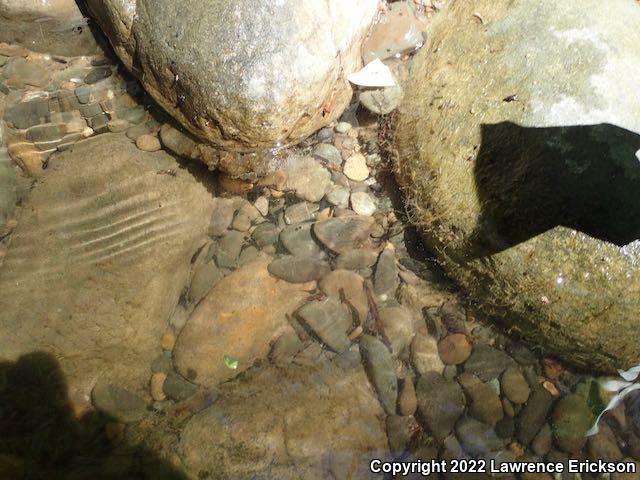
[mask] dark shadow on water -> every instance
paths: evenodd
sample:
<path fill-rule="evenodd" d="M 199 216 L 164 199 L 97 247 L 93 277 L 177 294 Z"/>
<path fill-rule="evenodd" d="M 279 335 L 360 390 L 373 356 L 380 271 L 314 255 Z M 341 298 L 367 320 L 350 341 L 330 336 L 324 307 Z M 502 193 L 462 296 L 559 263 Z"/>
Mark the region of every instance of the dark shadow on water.
<path fill-rule="evenodd" d="M 640 148 L 640 135 L 612 124 L 605 124 L 542 128 L 529 128 L 505 122 L 482 125 L 482 139 L 474 171 L 477 194 L 482 207 L 479 225 L 472 241 L 477 247 L 478 256 L 495 253 L 520 243 L 557 226 L 563 226 L 580 231 L 590 236 L 622 246 L 640 238 L 640 159 L 635 155 Z"/>
<path fill-rule="evenodd" d="M 147 479 L 186 480 L 186 476 L 150 452 L 128 446 L 122 441 L 116 446 L 106 437 L 105 426 L 113 420 L 100 413 L 85 414 L 80 420 L 75 417 L 68 397 L 65 379 L 56 359 L 48 353 L 35 352 L 21 357 L 14 363 L 0 363 L 0 479 L 31 480 Z"/>

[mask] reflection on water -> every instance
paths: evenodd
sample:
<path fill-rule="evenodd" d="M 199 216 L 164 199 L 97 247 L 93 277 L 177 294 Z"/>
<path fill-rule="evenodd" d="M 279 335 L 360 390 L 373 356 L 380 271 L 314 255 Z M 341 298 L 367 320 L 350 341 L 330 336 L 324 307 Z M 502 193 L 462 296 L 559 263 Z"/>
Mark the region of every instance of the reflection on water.
<path fill-rule="evenodd" d="M 362 111 L 346 115 L 337 127 L 323 129 L 277 164 L 283 169 L 255 183 L 218 178 L 204 167 L 159 148 L 158 133 L 165 119 L 109 61 L 103 58 L 56 61 L 3 47 L 0 80 L 3 145 L 0 158 L 0 478 L 213 478 L 380 478 L 368 468 L 369 460 L 493 459 L 497 462 L 640 459 L 640 398 L 635 391 L 602 419 L 597 435 L 585 435 L 611 397 L 588 372 L 575 372 L 496 330 L 441 273 L 410 228 L 381 151 L 377 121 Z M 626 209 L 608 232 L 620 244 L 637 234 L 635 209 Z M 508 212 L 521 210 L 517 205 L 491 213 L 498 226 L 514 223 Z M 591 224 L 578 214 L 569 226 L 597 226 L 610 217 L 607 210 Z M 527 236 L 549 226 L 533 222 L 515 232 Z M 611 197 L 623 203 L 634 195 L 633 185 Z M 451 471 L 439 478 L 468 478 Z M 604 183 L 607 171 L 593 176 Z"/>

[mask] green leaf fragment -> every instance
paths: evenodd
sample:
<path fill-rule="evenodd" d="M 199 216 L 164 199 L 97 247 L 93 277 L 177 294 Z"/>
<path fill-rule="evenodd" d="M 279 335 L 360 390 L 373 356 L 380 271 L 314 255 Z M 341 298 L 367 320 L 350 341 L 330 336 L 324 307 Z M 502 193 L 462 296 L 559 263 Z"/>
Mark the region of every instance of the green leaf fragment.
<path fill-rule="evenodd" d="M 234 370 L 238 368 L 238 360 L 228 355 L 224 355 L 224 362 L 226 366 L 230 369 L 234 369 Z"/>

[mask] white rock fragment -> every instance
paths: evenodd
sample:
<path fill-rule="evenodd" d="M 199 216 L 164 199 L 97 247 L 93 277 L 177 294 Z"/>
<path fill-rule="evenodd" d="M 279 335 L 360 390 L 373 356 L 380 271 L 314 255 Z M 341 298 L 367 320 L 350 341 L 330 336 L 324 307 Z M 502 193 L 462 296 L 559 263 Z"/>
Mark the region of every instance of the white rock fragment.
<path fill-rule="evenodd" d="M 364 87 L 388 87 L 395 86 L 397 83 L 395 78 L 390 69 L 379 59 L 375 59 L 369 63 L 361 70 L 348 75 L 347 79 L 353 84 Z"/>

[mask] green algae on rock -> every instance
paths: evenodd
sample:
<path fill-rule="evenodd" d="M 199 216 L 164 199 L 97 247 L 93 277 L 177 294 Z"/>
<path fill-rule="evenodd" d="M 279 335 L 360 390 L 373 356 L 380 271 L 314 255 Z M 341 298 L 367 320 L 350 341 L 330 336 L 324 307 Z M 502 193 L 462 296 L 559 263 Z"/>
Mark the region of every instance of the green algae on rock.
<path fill-rule="evenodd" d="M 633 0 L 614 0 L 607 5 L 614 15 L 601 15 L 595 1 L 455 1 L 433 24 L 427 45 L 417 56 L 406 89 L 405 101 L 395 122 L 395 159 L 397 176 L 424 237 L 450 275 L 483 305 L 485 312 L 500 319 L 512 331 L 519 333 L 546 352 L 577 366 L 609 372 L 639 363 L 640 345 L 637 323 L 640 310 L 640 266 L 638 262 L 640 230 L 640 156 L 640 94 L 636 84 L 640 69 L 640 9 Z"/>

